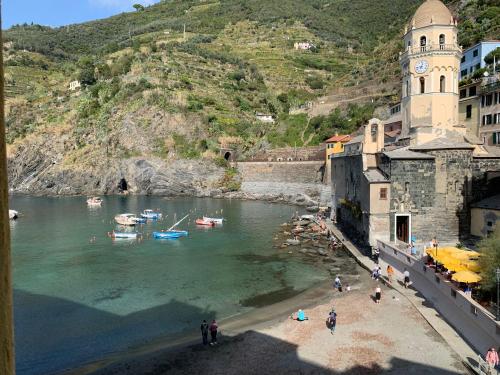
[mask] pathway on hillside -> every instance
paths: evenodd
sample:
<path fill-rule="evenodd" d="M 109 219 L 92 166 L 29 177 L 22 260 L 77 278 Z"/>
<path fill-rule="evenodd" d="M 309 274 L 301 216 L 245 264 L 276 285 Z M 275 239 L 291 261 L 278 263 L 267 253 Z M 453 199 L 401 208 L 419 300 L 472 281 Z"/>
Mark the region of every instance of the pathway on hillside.
<path fill-rule="evenodd" d="M 432 326 L 460 357 L 464 363 L 469 364 L 468 358 L 477 358 L 477 354 L 441 316 L 432 306 L 419 292 L 412 288 L 406 289 L 397 282 L 388 285 L 395 290 L 408 299 L 419 312 L 426 321 Z M 352 255 L 356 258 L 360 265 L 370 271 L 375 267 L 375 263 L 367 256 L 362 254 L 356 246 L 344 236 L 340 230 L 332 222 L 327 222 L 327 226 L 331 231 L 346 247 Z M 383 275 L 386 275 L 386 271 L 387 264 L 380 260 L 380 265 Z M 404 276 L 395 269 L 396 280 L 402 280 Z"/>

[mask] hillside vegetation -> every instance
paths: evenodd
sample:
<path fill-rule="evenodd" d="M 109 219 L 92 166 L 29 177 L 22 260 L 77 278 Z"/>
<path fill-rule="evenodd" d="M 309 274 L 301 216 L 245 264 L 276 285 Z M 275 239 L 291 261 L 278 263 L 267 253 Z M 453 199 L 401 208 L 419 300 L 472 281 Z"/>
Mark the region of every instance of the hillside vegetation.
<path fill-rule="evenodd" d="M 13 149 L 33 139 L 32 134 L 63 134 L 66 140 L 60 152 L 64 165 L 92 166 L 95 158 L 110 158 L 153 157 L 168 160 L 172 158 L 217 158 L 219 144 L 239 148 L 241 155 L 248 155 L 267 147 L 314 145 L 319 144 L 335 132 L 351 133 L 372 115 L 376 105 L 390 102 L 398 96 L 399 69 L 397 59 L 401 47 L 399 39 L 405 23 L 421 2 L 417 0 L 329 0 L 276 1 L 260 0 L 226 0 L 216 1 L 168 0 L 136 12 L 124 13 L 107 19 L 56 28 L 33 25 L 16 25 L 5 32 L 5 50 L 7 109 L 7 139 Z M 449 2 L 464 20 L 460 25 L 462 44 L 469 44 L 498 30 L 498 1 L 473 0 L 462 6 L 457 2 Z M 324 116 L 309 118 L 303 110 L 307 103 L 332 92 L 355 91 L 364 85 L 380 88 L 379 102 L 353 103 Z M 68 91 L 70 80 L 79 80 L 83 86 L 76 94 Z M 311 50 L 295 50 L 294 42 L 313 42 Z M 275 123 L 260 122 L 255 113 L 271 114 Z"/>

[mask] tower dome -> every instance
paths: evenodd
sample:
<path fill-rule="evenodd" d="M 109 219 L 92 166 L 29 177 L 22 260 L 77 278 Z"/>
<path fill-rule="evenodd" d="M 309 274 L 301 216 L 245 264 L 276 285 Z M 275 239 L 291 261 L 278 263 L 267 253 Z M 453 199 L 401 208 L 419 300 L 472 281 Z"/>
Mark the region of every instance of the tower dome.
<path fill-rule="evenodd" d="M 454 20 L 452 15 L 448 8 L 439 0 L 426 0 L 417 10 L 410 24 L 410 28 L 420 28 L 433 25 L 454 25 Z"/>

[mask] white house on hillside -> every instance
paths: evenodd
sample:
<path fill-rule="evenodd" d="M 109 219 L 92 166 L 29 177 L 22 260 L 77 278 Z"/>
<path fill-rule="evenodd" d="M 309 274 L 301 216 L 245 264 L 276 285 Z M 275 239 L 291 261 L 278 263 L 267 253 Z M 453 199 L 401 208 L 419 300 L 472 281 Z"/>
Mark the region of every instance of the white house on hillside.
<path fill-rule="evenodd" d="M 70 82 L 69 86 L 69 90 L 72 91 L 74 91 L 80 88 L 81 88 L 81 83 L 77 80 Z"/>

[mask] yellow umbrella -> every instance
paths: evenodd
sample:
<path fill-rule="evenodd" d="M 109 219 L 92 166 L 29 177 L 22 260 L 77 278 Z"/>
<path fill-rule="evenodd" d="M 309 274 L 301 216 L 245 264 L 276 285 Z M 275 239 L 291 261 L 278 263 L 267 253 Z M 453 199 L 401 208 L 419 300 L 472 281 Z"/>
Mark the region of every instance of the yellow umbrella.
<path fill-rule="evenodd" d="M 451 271 L 455 272 L 464 271 L 468 270 L 468 268 L 464 265 L 458 261 L 452 260 L 448 260 L 443 263 L 445 268 L 446 268 Z"/>
<path fill-rule="evenodd" d="M 481 270 L 481 268 L 478 262 L 476 261 L 468 260 L 470 261 L 462 262 L 462 263 L 469 271 L 476 272 L 480 272 Z"/>
<path fill-rule="evenodd" d="M 480 281 L 481 277 L 477 274 L 473 272 L 469 271 L 459 271 L 461 272 L 457 272 L 452 275 L 452 280 L 459 282 L 470 283 L 476 283 Z"/>
<path fill-rule="evenodd" d="M 429 253 L 428 251 L 428 255 L 432 257 L 434 260 L 435 261 L 442 264 L 449 260 L 450 260 L 450 258 L 448 254 L 444 253 L 439 253 L 439 250 L 436 256 L 434 251 L 430 251 Z"/>

